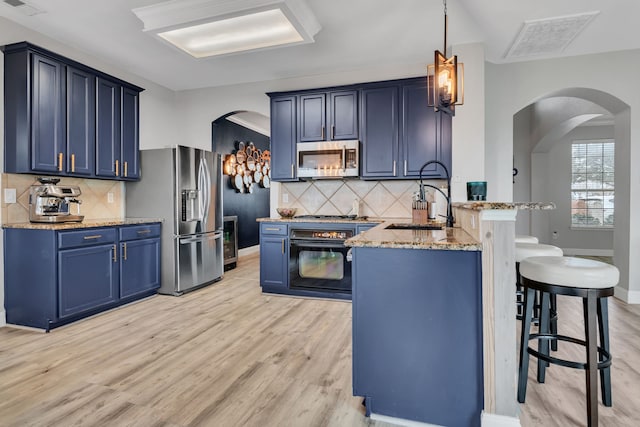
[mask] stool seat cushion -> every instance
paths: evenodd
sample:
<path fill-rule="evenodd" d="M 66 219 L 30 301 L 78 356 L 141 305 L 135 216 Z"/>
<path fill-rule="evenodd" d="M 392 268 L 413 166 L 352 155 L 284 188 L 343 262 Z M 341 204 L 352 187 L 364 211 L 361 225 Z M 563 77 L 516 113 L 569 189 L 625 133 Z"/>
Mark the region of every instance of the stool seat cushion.
<path fill-rule="evenodd" d="M 520 273 L 522 277 L 542 283 L 552 284 L 561 286 L 579 288 L 602 289 L 616 286 L 619 280 L 619 271 L 615 266 L 598 261 L 587 259 L 571 257 L 557 256 L 550 257 L 546 256 L 540 257 L 530 257 L 525 259 L 520 262 Z"/>
<path fill-rule="evenodd" d="M 539 243 L 539 241 L 537 237 L 528 235 L 516 235 L 515 238 L 515 242 L 518 243 Z"/>
<path fill-rule="evenodd" d="M 530 257 L 541 256 L 563 256 L 563 251 L 559 248 L 551 245 L 531 243 L 516 243 L 516 248 L 515 252 L 516 262 L 520 262 L 525 259 Z"/>

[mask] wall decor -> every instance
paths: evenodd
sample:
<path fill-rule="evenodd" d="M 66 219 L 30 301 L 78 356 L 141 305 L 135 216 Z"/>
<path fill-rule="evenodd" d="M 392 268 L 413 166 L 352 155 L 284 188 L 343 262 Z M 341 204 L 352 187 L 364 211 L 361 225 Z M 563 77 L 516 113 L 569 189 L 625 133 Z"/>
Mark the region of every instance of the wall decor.
<path fill-rule="evenodd" d="M 224 161 L 223 170 L 224 174 L 230 176 L 232 186 L 240 193 L 253 193 L 256 186 L 266 188 L 270 188 L 270 150 L 265 150 L 257 149 L 253 142 L 236 141 L 236 149 L 234 153 L 226 155 Z"/>

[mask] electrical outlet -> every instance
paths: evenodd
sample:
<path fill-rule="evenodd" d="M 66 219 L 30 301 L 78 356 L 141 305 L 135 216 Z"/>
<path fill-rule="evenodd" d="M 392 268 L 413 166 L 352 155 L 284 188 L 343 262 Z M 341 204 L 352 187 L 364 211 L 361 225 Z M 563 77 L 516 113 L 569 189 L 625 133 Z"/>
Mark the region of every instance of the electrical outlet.
<path fill-rule="evenodd" d="M 8 204 L 11 204 L 16 203 L 16 189 L 14 188 L 6 188 L 4 191 L 4 202 Z"/>
<path fill-rule="evenodd" d="M 284 203 L 288 203 L 289 201 L 289 197 L 288 193 L 282 193 L 282 202 Z"/>
<path fill-rule="evenodd" d="M 108 192 L 107 195 L 108 203 L 114 203 L 114 194 L 112 192 Z"/>

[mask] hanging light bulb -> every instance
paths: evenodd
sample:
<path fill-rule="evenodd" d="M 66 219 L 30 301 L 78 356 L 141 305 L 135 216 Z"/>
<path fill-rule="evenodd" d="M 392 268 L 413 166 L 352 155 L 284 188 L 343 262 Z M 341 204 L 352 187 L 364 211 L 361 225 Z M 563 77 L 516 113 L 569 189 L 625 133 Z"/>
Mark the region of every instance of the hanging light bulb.
<path fill-rule="evenodd" d="M 434 64 L 430 64 L 427 68 L 428 100 L 428 105 L 433 106 L 436 111 L 441 111 L 455 116 L 455 105 L 462 105 L 464 100 L 463 87 L 463 64 L 457 62 L 457 55 L 446 58 L 448 17 L 446 0 L 443 0 L 444 8 L 444 44 L 443 53 L 437 50 L 434 52 Z"/>

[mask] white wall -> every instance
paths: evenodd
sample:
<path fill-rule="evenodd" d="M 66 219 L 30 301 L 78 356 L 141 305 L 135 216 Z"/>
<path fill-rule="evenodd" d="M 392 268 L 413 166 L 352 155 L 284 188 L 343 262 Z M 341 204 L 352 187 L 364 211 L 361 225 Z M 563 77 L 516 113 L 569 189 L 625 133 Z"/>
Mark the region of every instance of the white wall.
<path fill-rule="evenodd" d="M 618 169 L 618 154 L 623 155 L 622 151 L 626 151 L 627 158 L 620 157 L 620 161 L 636 165 L 640 159 L 640 146 L 629 142 L 639 139 L 640 131 L 640 115 L 632 113 L 640 110 L 640 99 L 637 95 L 640 86 L 637 82 L 637 71 L 640 67 L 640 50 L 629 51 L 499 65 L 487 64 L 486 72 L 486 133 L 485 170 L 491 199 L 512 200 L 511 168 L 513 152 L 513 115 L 524 107 L 546 95 L 568 88 L 589 88 L 607 93 L 629 106 L 630 112 L 613 105 L 609 106 L 600 104 L 615 115 L 617 142 L 626 141 L 627 145 L 616 154 L 616 169 Z M 614 259 L 621 272 L 620 284 L 616 294 L 629 301 L 640 302 L 640 265 L 629 261 L 640 259 L 640 224 L 629 221 L 630 213 L 640 210 L 640 168 L 629 168 L 629 176 L 619 176 L 631 183 L 628 198 L 616 201 L 616 226 L 614 237 Z M 611 69 L 616 70 L 616 78 L 611 78 Z M 621 187 L 616 175 L 616 187 Z M 621 193 L 619 199 L 625 196 Z"/>
<path fill-rule="evenodd" d="M 518 169 L 518 175 L 512 178 L 513 184 L 513 201 L 518 202 L 541 201 L 547 201 L 544 199 L 540 199 L 532 197 L 531 190 L 531 150 L 530 146 L 531 136 L 531 109 L 526 108 L 514 115 L 513 123 L 514 129 L 513 142 L 513 168 Z M 534 235 L 530 228 L 530 221 L 531 215 L 529 211 L 522 211 L 518 213 L 516 223 L 516 234 L 530 235 Z"/>

